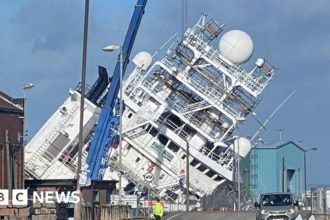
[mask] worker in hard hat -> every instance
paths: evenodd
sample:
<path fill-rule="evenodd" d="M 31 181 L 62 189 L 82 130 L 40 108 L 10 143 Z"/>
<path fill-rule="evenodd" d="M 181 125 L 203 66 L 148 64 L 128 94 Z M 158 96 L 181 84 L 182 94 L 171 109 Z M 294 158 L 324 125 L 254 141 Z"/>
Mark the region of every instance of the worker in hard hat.
<path fill-rule="evenodd" d="M 160 199 L 158 198 L 156 198 L 156 202 L 153 206 L 152 209 L 153 207 L 153 213 L 155 217 L 156 220 L 161 220 L 162 215 L 163 217 L 164 211 L 163 206 L 160 202 Z"/>

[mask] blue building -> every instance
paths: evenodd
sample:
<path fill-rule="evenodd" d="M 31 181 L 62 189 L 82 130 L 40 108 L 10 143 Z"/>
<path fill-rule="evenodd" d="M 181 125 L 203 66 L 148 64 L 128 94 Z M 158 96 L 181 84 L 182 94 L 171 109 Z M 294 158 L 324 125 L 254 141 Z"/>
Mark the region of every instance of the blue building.
<path fill-rule="evenodd" d="M 248 190 L 252 198 L 255 199 L 260 192 L 290 192 L 294 194 L 297 200 L 301 198 L 305 191 L 305 150 L 290 140 L 289 142 L 280 141 L 272 144 L 260 144 L 253 147 L 245 159 L 242 159 L 240 168 L 243 182 L 243 187 Z"/>

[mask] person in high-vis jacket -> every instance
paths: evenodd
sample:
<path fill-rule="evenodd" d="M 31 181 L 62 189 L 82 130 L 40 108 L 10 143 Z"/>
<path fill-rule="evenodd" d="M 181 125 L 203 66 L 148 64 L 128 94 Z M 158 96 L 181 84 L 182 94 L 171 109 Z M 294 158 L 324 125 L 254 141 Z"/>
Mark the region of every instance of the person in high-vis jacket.
<path fill-rule="evenodd" d="M 153 207 L 153 213 L 155 217 L 156 220 L 161 220 L 161 216 L 162 217 L 164 213 L 163 206 L 160 202 L 160 199 L 158 198 L 156 198 L 156 202 L 153 206 L 152 209 Z"/>

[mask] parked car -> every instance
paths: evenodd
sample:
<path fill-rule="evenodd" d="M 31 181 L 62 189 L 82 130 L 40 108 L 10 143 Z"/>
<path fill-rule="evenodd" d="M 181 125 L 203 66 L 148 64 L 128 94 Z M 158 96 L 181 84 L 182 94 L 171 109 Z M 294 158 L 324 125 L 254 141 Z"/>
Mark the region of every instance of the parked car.
<path fill-rule="evenodd" d="M 291 193 L 275 192 L 273 193 L 263 193 L 258 196 L 258 200 L 259 201 L 255 202 L 255 206 L 257 209 L 256 220 L 293 220 L 297 218 L 298 214 L 295 206 L 298 206 L 298 201 L 294 202 L 293 196 Z"/>

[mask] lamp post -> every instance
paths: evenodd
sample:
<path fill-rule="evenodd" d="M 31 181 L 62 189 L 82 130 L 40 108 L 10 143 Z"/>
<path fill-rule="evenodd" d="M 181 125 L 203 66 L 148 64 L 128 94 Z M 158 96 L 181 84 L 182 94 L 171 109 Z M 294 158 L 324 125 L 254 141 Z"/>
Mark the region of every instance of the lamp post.
<path fill-rule="evenodd" d="M 234 152 L 234 184 L 236 181 L 237 189 L 237 210 L 240 211 L 240 202 L 241 204 L 240 197 L 241 192 L 240 187 L 240 157 L 239 152 L 240 154 L 239 138 L 239 134 L 236 136 L 234 136 L 233 150 Z"/>
<path fill-rule="evenodd" d="M 306 174 L 307 174 L 306 170 L 307 172 L 306 165 L 306 153 L 311 151 L 315 151 L 319 148 L 313 147 L 315 148 L 311 148 L 304 150 L 304 183 L 305 187 L 304 185 L 305 197 L 305 205 L 306 207 L 307 191 L 307 179 Z"/>
<path fill-rule="evenodd" d="M 240 200 L 241 195 L 240 178 L 240 154 L 239 137 L 239 128 L 237 125 L 238 130 L 237 147 L 237 182 L 238 186 L 237 184 L 238 190 L 238 211 L 240 211 L 241 207 L 240 208 L 241 198 Z"/>
<path fill-rule="evenodd" d="M 119 122 L 119 153 L 118 151 L 119 157 L 118 155 L 119 159 L 118 165 L 119 169 L 119 203 L 121 203 L 122 199 L 122 152 L 122 122 L 123 102 L 123 53 L 122 46 L 118 45 L 111 44 L 106 46 L 105 46 L 101 49 L 106 52 L 111 52 L 119 50 L 120 52 L 120 79 L 119 98 L 120 109 Z"/>
<path fill-rule="evenodd" d="M 239 212 L 241 209 L 241 197 L 240 176 L 240 147 L 239 142 L 240 136 L 239 127 L 239 123 L 244 121 L 246 119 L 243 117 L 239 117 L 235 120 L 238 120 L 235 122 L 235 126 L 237 129 L 237 136 L 235 137 L 233 149 L 234 147 L 235 149 L 235 143 L 237 140 L 237 155 L 234 149 L 234 157 L 236 157 L 237 161 L 235 161 L 236 170 L 237 178 L 237 193 L 238 201 L 237 199 L 238 204 L 237 208 Z"/>
<path fill-rule="evenodd" d="M 189 174 L 190 176 L 189 167 L 189 153 L 190 155 L 189 148 L 189 144 L 187 140 L 186 141 L 186 211 L 189 212 L 189 197 L 190 199 L 189 193 L 190 183 L 190 179 Z"/>
<path fill-rule="evenodd" d="M 23 90 L 23 117 L 22 134 L 21 138 L 22 143 L 23 151 L 24 152 L 25 144 L 26 146 L 26 141 L 28 133 L 26 131 L 27 126 L 26 125 L 27 120 L 26 119 L 26 110 L 27 90 L 28 90 L 34 87 L 34 85 L 30 82 L 28 83 L 24 83 L 22 88 Z M 24 178 L 22 183 L 23 188 L 25 187 L 24 182 Z M 23 168 L 23 172 L 24 170 L 24 162 L 22 164 Z M 24 161 L 24 153 L 22 155 Z"/>
<path fill-rule="evenodd" d="M 233 137 L 234 141 L 233 143 L 234 159 L 234 181 L 236 178 L 237 186 L 237 209 L 239 212 L 241 208 L 240 206 L 241 200 L 241 196 L 240 177 L 240 148 L 239 141 L 240 137 L 239 130 L 239 125 L 240 124 L 236 123 L 237 132 L 237 136 L 235 136 Z M 243 121 L 243 119 L 239 118 L 238 118 L 237 122 Z M 236 173 L 236 177 L 235 175 Z"/>
<path fill-rule="evenodd" d="M 76 172 L 77 179 L 76 186 L 76 190 L 79 194 L 79 202 L 75 204 L 74 211 L 74 218 L 75 220 L 79 220 L 82 218 L 81 211 L 81 201 L 82 199 L 80 182 L 81 178 L 82 155 L 83 141 L 83 137 L 84 123 L 83 125 L 84 117 L 84 111 L 86 79 L 87 54 L 88 32 L 89 9 L 89 0 L 85 0 L 84 20 L 83 29 L 83 38 L 82 59 L 82 63 L 81 82 L 80 94 L 81 92 L 80 103 L 79 128 L 79 140 L 78 153 L 77 151 L 78 158 Z"/>
<path fill-rule="evenodd" d="M 27 91 L 28 90 L 34 87 L 35 86 L 31 83 L 24 83 L 22 88 L 24 92 L 23 95 L 23 130 L 22 139 L 23 147 L 25 147 L 25 143 L 26 139 L 25 136 L 28 134 L 25 132 L 26 126 L 26 115 L 25 117 L 26 111 L 26 103 L 27 95 L 26 97 Z"/>

